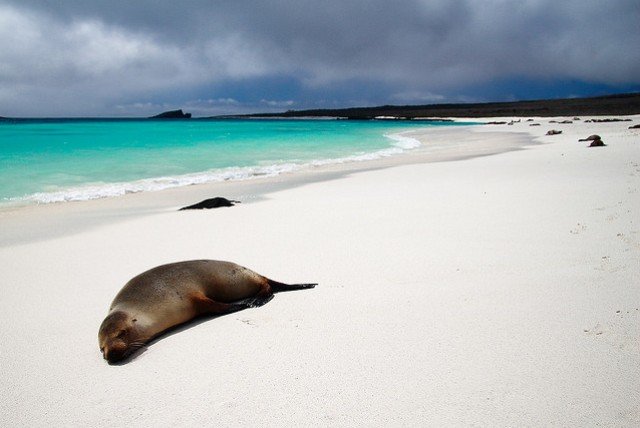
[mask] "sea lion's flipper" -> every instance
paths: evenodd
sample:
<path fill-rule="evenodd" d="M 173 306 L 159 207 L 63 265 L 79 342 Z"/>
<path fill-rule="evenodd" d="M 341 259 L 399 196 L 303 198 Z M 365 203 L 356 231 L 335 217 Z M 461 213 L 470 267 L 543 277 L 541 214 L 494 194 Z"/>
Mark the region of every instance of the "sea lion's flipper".
<path fill-rule="evenodd" d="M 213 300 L 200 293 L 198 293 L 191 296 L 191 299 L 195 307 L 198 314 L 226 314 L 239 311 L 254 306 L 249 306 L 241 302 L 228 303 L 224 303 Z"/>
<path fill-rule="evenodd" d="M 241 300 L 233 304 L 241 307 L 242 309 L 247 308 L 253 308 L 262 306 L 269 302 L 274 296 L 271 294 L 265 297 L 260 297 L 256 296 Z"/>
<path fill-rule="evenodd" d="M 277 292 L 289 291 L 305 289 L 314 288 L 318 283 L 295 284 L 286 284 L 275 281 L 269 279 L 268 282 L 274 293 Z"/>

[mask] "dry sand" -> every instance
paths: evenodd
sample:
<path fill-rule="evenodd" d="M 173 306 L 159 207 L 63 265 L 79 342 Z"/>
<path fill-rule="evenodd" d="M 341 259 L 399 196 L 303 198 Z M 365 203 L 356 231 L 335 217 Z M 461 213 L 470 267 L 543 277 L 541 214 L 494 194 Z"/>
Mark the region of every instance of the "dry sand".
<path fill-rule="evenodd" d="M 92 202 L 29 208 L 0 213 L 0 270 L 2 327 L 0 331 L 0 423 L 4 426 L 444 426 L 639 426 L 640 414 L 640 130 L 628 130 L 629 122 L 553 124 L 546 117 L 537 128 L 524 121 L 516 124 L 421 132 L 422 149 L 387 161 L 249 183 L 227 183 Z M 267 305 L 191 325 L 159 340 L 126 365 L 110 366 L 100 358 L 96 333 L 114 295 L 129 278 L 157 264 L 195 258 L 232 260 L 283 282 L 318 282 L 316 289 L 279 294 Z M 245 203 L 232 208 L 194 212 L 176 212 L 175 207 L 199 201 L 203 195 L 241 198 Z M 576 139 L 599 133 L 608 147 L 590 148 Z M 562 135 L 543 136 L 551 128 L 564 130 Z M 456 150 L 441 150 L 443 140 L 456 146 Z M 498 155 L 467 158 L 506 150 Z"/>

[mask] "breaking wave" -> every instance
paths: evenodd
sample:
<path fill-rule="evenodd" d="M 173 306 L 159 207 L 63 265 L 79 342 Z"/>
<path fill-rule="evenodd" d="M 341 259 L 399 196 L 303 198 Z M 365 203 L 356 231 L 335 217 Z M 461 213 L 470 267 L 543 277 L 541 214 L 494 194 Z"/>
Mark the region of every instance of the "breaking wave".
<path fill-rule="evenodd" d="M 420 142 L 401 133 L 384 135 L 391 141 L 390 147 L 372 152 L 365 152 L 339 158 L 319 159 L 298 163 L 281 163 L 263 166 L 237 167 L 232 167 L 182 175 L 151 178 L 127 182 L 105 183 L 94 183 L 48 192 L 41 192 L 28 195 L 21 198 L 12 198 L 9 202 L 17 203 L 22 202 L 42 204 L 61 202 L 81 201 L 120 196 L 133 193 L 161 190 L 178 187 L 215 182 L 247 180 L 262 177 L 271 177 L 319 166 L 374 160 L 396 155 L 420 147 Z"/>

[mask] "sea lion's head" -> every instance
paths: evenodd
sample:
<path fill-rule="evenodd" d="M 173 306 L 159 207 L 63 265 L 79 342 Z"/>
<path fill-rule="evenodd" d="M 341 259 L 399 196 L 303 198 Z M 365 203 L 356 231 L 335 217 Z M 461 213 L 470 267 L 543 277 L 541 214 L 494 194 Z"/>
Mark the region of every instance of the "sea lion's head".
<path fill-rule="evenodd" d="M 104 358 L 110 363 L 115 363 L 127 358 L 135 351 L 143 346 L 144 342 L 140 340 L 136 325 L 137 320 L 125 312 L 121 311 L 116 311 L 109 314 L 102 323 L 100 327 L 98 336 L 100 349 Z"/>

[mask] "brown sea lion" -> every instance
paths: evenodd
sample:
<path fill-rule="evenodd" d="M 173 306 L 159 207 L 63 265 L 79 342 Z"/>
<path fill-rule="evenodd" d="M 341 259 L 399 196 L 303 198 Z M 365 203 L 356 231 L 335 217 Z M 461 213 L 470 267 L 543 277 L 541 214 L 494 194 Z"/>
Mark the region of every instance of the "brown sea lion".
<path fill-rule="evenodd" d="M 100 327 L 98 335 L 100 349 L 105 359 L 110 363 L 118 362 L 128 357 L 155 337 L 169 329 L 203 315 L 216 315 L 230 313 L 247 308 L 260 306 L 268 302 L 276 292 L 312 288 L 317 284 L 285 284 L 271 280 L 246 268 L 230 262 L 207 260 L 194 260 L 163 265 L 151 269 L 131 279 L 116 296 L 112 303 L 107 316 Z"/>

